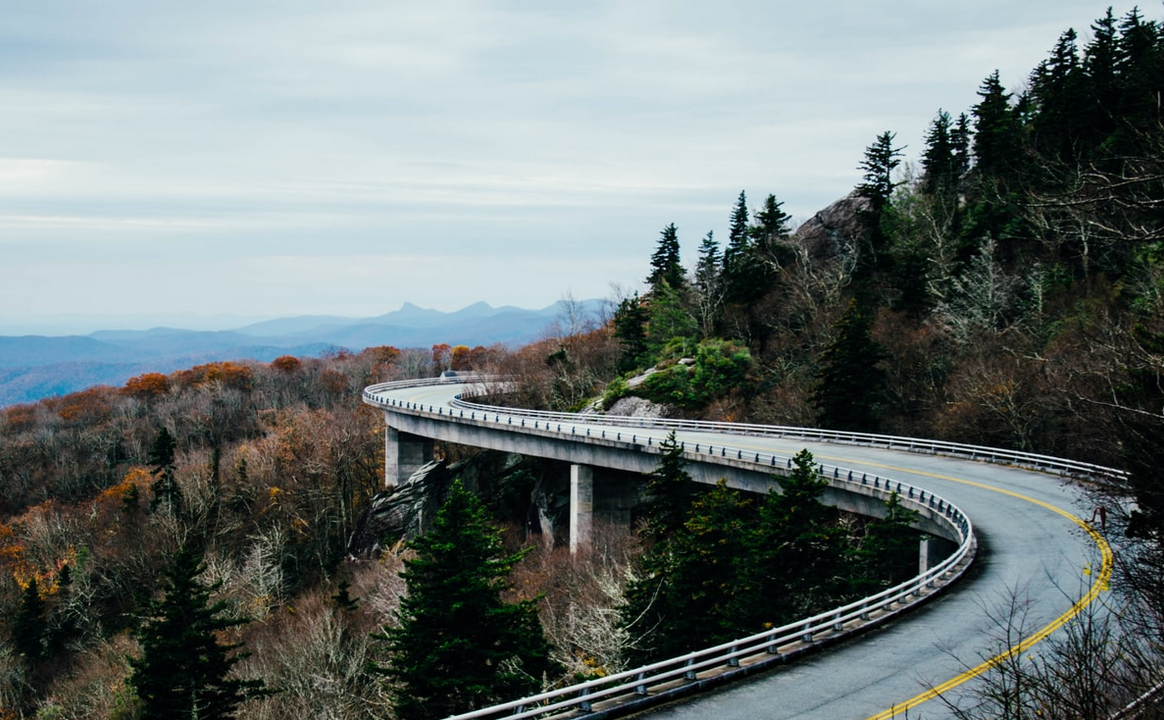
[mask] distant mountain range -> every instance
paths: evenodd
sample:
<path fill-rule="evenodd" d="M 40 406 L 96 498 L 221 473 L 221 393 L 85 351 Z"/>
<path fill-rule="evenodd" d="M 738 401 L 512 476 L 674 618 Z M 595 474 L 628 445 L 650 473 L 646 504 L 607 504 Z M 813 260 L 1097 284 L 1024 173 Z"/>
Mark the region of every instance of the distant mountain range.
<path fill-rule="evenodd" d="M 496 308 L 481 301 L 449 314 L 406 303 L 398 310 L 374 317 L 302 316 L 274 319 L 224 331 L 196 331 L 161 327 L 143 331 L 104 330 L 85 335 L 59 336 L 0 336 L 0 406 L 29 402 L 102 384 L 120 386 L 131 377 L 147 372 L 170 372 L 206 362 L 247 359 L 267 362 L 281 355 L 316 356 L 343 348 L 356 352 L 370 346 L 391 345 L 402 348 L 427 347 L 441 343 L 453 345 L 520 345 L 542 338 L 563 313 L 562 302 L 535 311 L 508 306 Z M 597 319 L 604 311 L 606 300 L 589 300 L 578 303 L 583 312 Z"/>

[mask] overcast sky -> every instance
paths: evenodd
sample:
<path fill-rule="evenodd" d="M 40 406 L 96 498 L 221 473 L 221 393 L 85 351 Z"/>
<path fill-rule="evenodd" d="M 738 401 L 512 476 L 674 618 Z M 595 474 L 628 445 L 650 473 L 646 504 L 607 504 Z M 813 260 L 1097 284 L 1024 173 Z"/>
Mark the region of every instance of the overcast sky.
<path fill-rule="evenodd" d="M 0 335 L 152 326 L 229 327 L 253 318 L 306 314 L 379 315 L 407 302 L 449 311 L 480 301 L 541 308 L 569 294 L 578 299 L 610 296 L 612 284 L 637 289 L 663 225 L 676 223 L 687 263 L 708 230 L 725 239 L 728 216 L 741 189 L 755 207 L 771 192 L 798 221 L 809 217 L 859 183 L 862 153 L 880 131 L 893 130 L 913 161 L 928 123 L 940 107 L 954 114 L 970 109 L 981 81 L 997 67 L 1008 89 L 1019 89 L 1065 28 L 1075 27 L 1085 39 L 1107 5 L 1076 0 L 818 0 L 814 2 L 605 2 L 369 1 L 355 2 L 0 0 Z"/>

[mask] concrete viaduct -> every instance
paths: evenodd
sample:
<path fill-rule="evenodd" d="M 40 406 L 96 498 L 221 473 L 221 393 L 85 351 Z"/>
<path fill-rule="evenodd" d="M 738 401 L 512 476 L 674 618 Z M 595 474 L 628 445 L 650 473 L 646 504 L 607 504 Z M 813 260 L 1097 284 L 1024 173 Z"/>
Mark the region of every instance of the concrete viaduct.
<path fill-rule="evenodd" d="M 887 719 L 896 716 L 952 717 L 948 707 L 1000 653 L 1025 652 L 1096 600 L 1106 588 L 1113 558 L 1102 534 L 1079 517 L 1077 487 L 1063 477 L 1111 474 L 1113 470 L 1049 457 L 926 440 L 788 428 L 538 412 L 478 405 L 467 398 L 481 386 L 430 380 L 368 387 L 363 401 L 384 411 L 386 422 L 386 484 L 396 484 L 432 458 L 433 439 L 565 461 L 571 465 L 571 548 L 585 548 L 593 510 L 602 504 L 602 491 L 595 492 L 595 477 L 604 467 L 646 473 L 657 467 L 660 442 L 674 430 L 696 481 L 714 483 L 724 476 L 732 487 L 765 493 L 798 450 L 810 449 L 830 483 L 826 501 L 859 514 L 876 515 L 890 490 L 923 515 L 918 528 L 944 541 L 922 550 L 922 571 L 957 546 L 956 555 L 922 574 L 917 584 L 871 604 L 787 628 L 776 653 L 777 637 L 752 638 L 781 661 L 827 640 L 835 629 L 837 638 L 830 652 L 813 654 L 790 668 L 663 707 L 651 717 L 738 719 L 764 717 Z M 573 717 L 607 717 L 661 698 L 684 697 L 699 688 L 771 663 L 742 657 L 732 646 L 674 660 L 687 667 L 664 666 L 628 676 L 619 686 L 619 676 L 468 714 L 464 718 L 535 717 L 547 707 L 561 707 Z M 1025 626 L 1032 629 L 1013 647 L 1001 647 L 985 631 L 996 622 L 991 607 L 1020 596 Z M 907 620 L 880 626 L 876 634 L 862 629 L 870 616 L 894 617 L 905 606 L 921 605 Z M 930 588 L 963 578 L 953 590 L 929 599 Z M 969 572 L 966 567 L 980 543 L 985 549 Z M 864 633 L 862 642 L 840 642 L 855 632 Z M 607 693 L 603 706 L 593 693 Z"/>

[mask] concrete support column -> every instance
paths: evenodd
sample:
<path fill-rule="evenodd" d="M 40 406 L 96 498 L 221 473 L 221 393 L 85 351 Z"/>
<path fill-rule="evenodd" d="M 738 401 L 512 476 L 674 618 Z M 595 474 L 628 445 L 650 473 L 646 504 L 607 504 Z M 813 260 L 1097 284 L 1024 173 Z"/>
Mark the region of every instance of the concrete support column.
<path fill-rule="evenodd" d="M 918 575 L 922 574 L 932 567 L 940 562 L 942 558 L 935 556 L 940 543 L 934 542 L 935 539 L 928 535 L 923 534 L 920 539 L 919 546 L 919 566 Z"/>
<path fill-rule="evenodd" d="M 397 487 L 419 469 L 433 460 L 433 440 L 398 431 L 390 426 L 385 427 L 385 489 L 391 489 Z"/>
<path fill-rule="evenodd" d="M 589 551 L 592 543 L 593 517 L 593 470 L 590 466 L 570 465 L 570 502 L 569 519 L 570 551 L 572 555 Z"/>

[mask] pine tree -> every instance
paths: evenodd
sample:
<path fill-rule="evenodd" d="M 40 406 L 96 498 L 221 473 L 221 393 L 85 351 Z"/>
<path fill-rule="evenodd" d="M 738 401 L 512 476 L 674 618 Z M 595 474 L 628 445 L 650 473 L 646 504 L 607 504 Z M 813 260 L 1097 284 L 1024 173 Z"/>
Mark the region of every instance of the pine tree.
<path fill-rule="evenodd" d="M 870 322 L 858 306 L 856 300 L 852 300 L 835 328 L 835 340 L 826 348 L 816 373 L 817 385 L 812 396 L 813 402 L 818 411 L 818 423 L 825 428 L 855 431 L 872 431 L 876 429 L 879 407 L 882 401 L 885 382 L 885 372 L 879 365 L 885 353 L 872 339 Z"/>
<path fill-rule="evenodd" d="M 37 580 L 34 576 L 23 589 L 18 609 L 12 621 L 12 642 L 18 654 L 23 655 L 28 665 L 36 665 L 45 655 L 46 626 L 45 617 L 45 603 L 41 596 Z"/>
<path fill-rule="evenodd" d="M 505 604 L 499 594 L 507 588 L 507 575 L 526 553 L 503 554 L 499 531 L 490 524 L 486 507 L 457 480 L 428 533 L 410 543 L 417 556 L 406 562 L 402 575 L 408 588 L 397 614 L 399 625 L 386 633 L 392 663 L 382 670 L 394 681 L 393 693 L 398 716 L 404 720 L 443 717 L 538 691 L 545 676 L 559 670 L 550 657 L 550 648 L 543 635 L 533 600 Z"/>
<path fill-rule="evenodd" d="M 745 190 L 741 192 L 731 214 L 728 241 L 723 253 L 723 266 L 721 274 L 725 299 L 728 303 L 742 303 L 750 300 L 748 279 L 750 272 L 750 264 L 753 259 L 751 249 L 751 236 L 749 232 L 749 215 Z"/>
<path fill-rule="evenodd" d="M 641 531 L 644 537 L 656 542 L 672 536 L 681 528 L 697 495 L 697 488 L 689 473 L 685 469 L 687 462 L 683 455 L 683 449 L 673 430 L 660 444 L 661 453 L 658 466 L 647 476 L 646 485 L 647 494 L 650 499 L 645 507 L 646 519 Z"/>
<path fill-rule="evenodd" d="M 820 501 L 829 483 L 818 474 L 814 457 L 806 448 L 792 458 L 792 468 L 787 476 L 775 476 L 781 492 L 770 492 L 760 507 L 758 527 L 750 566 L 755 576 L 749 584 L 756 588 L 764 602 L 753 609 L 752 624 L 764 622 L 777 625 L 818 612 L 840 599 L 843 591 L 845 536 L 836 525 L 831 510 Z"/>
<path fill-rule="evenodd" d="M 163 425 L 150 448 L 148 458 L 156 479 L 150 486 L 154 497 L 151 502 L 151 509 L 163 504 L 174 512 L 180 512 L 183 506 L 183 498 L 175 478 L 176 441 L 167 428 Z"/>
<path fill-rule="evenodd" d="M 719 321 L 723 303 L 723 292 L 721 278 L 721 266 L 722 260 L 718 244 L 710 230 L 701 243 L 694 278 L 695 301 L 697 313 L 697 319 L 702 337 L 709 337 L 714 334 L 715 328 Z"/>
<path fill-rule="evenodd" d="M 1069 30 L 1061 35 L 1049 58 L 1041 63 L 1030 76 L 1028 96 L 1033 103 L 1034 113 L 1031 124 L 1033 147 L 1046 156 L 1066 161 L 1072 161 L 1082 156 L 1085 148 L 1081 147 L 1082 123 L 1086 117 L 1086 110 L 1090 105 L 1082 66 L 1079 59 L 1076 42 L 1077 36 L 1074 30 Z"/>
<path fill-rule="evenodd" d="M 164 597 L 150 603 L 144 623 L 138 632 L 142 655 L 130 660 L 132 671 L 130 683 L 141 703 L 141 720 L 208 720 L 234 717 L 240 703 L 249 697 L 268 694 L 261 681 L 230 678 L 231 668 L 246 655 L 236 652 L 241 644 L 219 644 L 217 633 L 245 623 L 243 619 L 225 617 L 225 601 L 211 602 L 211 596 L 220 584 L 203 585 L 198 578 L 205 570 L 201 552 L 188 545 L 179 549 L 163 576 Z"/>
<path fill-rule="evenodd" d="M 621 301 L 612 318 L 613 334 L 620 342 L 622 351 L 618 367 L 621 373 L 636 369 L 647 352 L 647 329 L 648 311 L 639 295 L 635 293 L 632 297 L 626 298 Z"/>
<path fill-rule="evenodd" d="M 773 194 L 769 194 L 762 207 L 754 216 L 756 224 L 748 229 L 753 238 L 749 260 L 748 293 L 750 297 L 756 297 L 768 291 L 773 282 L 776 269 L 784 266 L 792 260 L 792 250 L 784 243 L 790 235 L 792 217 L 782 209 L 783 203 L 777 200 Z"/>
<path fill-rule="evenodd" d="M 647 279 L 647 283 L 651 285 L 653 290 L 657 290 L 664 282 L 673 289 L 678 290 L 684 285 L 684 272 L 680 258 L 680 248 L 676 227 L 672 222 L 662 230 L 658 245 L 651 259 L 651 272 Z"/>
<path fill-rule="evenodd" d="M 981 101 L 973 107 L 975 130 L 973 145 L 975 168 L 978 173 L 995 179 L 1006 179 L 1020 151 L 1021 141 L 1020 125 L 1017 114 L 1011 106 L 1012 95 L 1006 92 L 995 70 L 983 83 L 978 92 Z"/>
<path fill-rule="evenodd" d="M 887 131 L 877 136 L 875 143 L 866 148 L 864 159 L 859 168 L 864 171 L 863 181 L 857 188 L 858 195 L 868 200 L 868 208 L 861 215 L 866 231 L 866 241 L 858 257 L 859 268 L 866 271 L 875 269 L 887 260 L 886 248 L 888 239 L 883 228 L 883 220 L 896 184 L 893 179 L 894 172 L 900 164 L 903 148 L 894 147 L 895 134 Z"/>
<path fill-rule="evenodd" d="M 964 113 L 960 113 L 956 123 L 950 130 L 950 141 L 952 146 L 954 159 L 953 176 L 957 182 L 959 190 L 971 168 L 971 150 L 972 132 L 969 117 Z"/>
<path fill-rule="evenodd" d="M 632 662 L 645 662 L 675 655 L 743 635 L 743 623 L 749 616 L 739 610 L 756 596 L 746 584 L 751 517 L 750 502 L 723 482 L 691 504 L 685 520 L 675 533 L 650 547 L 640 559 L 640 574 L 627 587 L 625 604 L 620 608 L 621 626 L 633 640 L 628 653 Z"/>
<path fill-rule="evenodd" d="M 938 195 L 956 191 L 958 179 L 950 116 L 943 110 L 939 110 L 937 117 L 933 120 L 925 138 L 926 145 L 921 161 L 924 172 L 922 186 L 925 192 L 931 195 Z"/>

